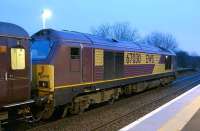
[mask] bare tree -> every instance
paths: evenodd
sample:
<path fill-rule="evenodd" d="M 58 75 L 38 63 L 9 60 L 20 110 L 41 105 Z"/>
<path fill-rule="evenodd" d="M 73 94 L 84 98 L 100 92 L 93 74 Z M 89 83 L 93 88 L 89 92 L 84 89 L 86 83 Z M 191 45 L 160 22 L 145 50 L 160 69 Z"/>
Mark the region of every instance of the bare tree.
<path fill-rule="evenodd" d="M 125 22 L 126 23 L 116 23 L 112 25 L 108 24 L 103 24 L 96 28 L 93 28 L 92 30 L 92 34 L 100 36 L 106 38 L 113 38 L 117 40 L 118 40 L 134 41 L 135 42 L 139 40 L 139 38 L 140 38 L 137 30 L 132 28 L 129 23 Z"/>
<path fill-rule="evenodd" d="M 145 43 L 156 46 L 157 47 L 159 47 L 167 49 L 173 50 L 177 49 L 177 42 L 173 35 L 168 33 L 154 32 L 152 33 L 146 37 L 144 41 L 145 41 Z"/>
<path fill-rule="evenodd" d="M 111 26 L 108 24 L 104 24 L 100 25 L 97 29 L 95 28 L 91 29 L 92 33 L 92 34 L 100 36 L 104 38 L 108 38 L 107 37 L 112 35 L 111 32 Z"/>

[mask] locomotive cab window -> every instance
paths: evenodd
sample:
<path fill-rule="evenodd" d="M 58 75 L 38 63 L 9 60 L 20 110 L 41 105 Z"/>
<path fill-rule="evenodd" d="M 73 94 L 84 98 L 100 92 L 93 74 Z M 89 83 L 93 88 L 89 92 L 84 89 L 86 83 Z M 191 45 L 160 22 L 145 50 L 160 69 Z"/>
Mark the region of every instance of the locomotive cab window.
<path fill-rule="evenodd" d="M 31 55 L 33 60 L 41 60 L 45 59 L 49 56 L 51 49 L 53 45 L 53 42 L 52 42 L 48 40 L 44 39 L 45 40 L 36 40 L 32 41 L 31 51 Z"/>
<path fill-rule="evenodd" d="M 20 70 L 25 69 L 25 49 L 19 48 L 11 48 L 11 66 L 12 70 Z"/>
<path fill-rule="evenodd" d="M 165 68 L 166 70 L 170 70 L 171 68 L 172 61 L 171 56 L 165 56 Z"/>
<path fill-rule="evenodd" d="M 71 48 L 71 59 L 80 59 L 80 48 Z"/>

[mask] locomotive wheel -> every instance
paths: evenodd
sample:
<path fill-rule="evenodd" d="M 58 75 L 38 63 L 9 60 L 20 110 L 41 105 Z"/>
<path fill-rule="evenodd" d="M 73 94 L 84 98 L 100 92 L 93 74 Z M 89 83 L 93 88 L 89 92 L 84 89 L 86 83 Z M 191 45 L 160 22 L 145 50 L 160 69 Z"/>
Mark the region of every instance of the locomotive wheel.
<path fill-rule="evenodd" d="M 55 109 L 53 103 L 48 103 L 50 104 L 46 104 L 42 115 L 42 119 L 45 120 L 49 119 L 53 116 Z"/>
<path fill-rule="evenodd" d="M 70 110 L 70 113 L 73 114 L 81 114 L 82 111 L 83 113 L 83 108 L 82 110 L 79 103 L 77 103 L 75 104 L 74 105 Z"/>
<path fill-rule="evenodd" d="M 111 105 L 114 104 L 114 103 L 117 99 L 118 101 L 119 95 L 118 91 L 117 93 L 112 95 L 110 100 L 107 102 Z"/>
<path fill-rule="evenodd" d="M 65 107 L 63 106 L 57 106 L 59 107 L 55 107 L 54 110 L 54 111 L 51 117 L 49 118 L 52 119 L 57 119 L 65 117 L 64 110 L 65 112 Z M 66 112 L 66 114 L 67 114 L 67 113 Z"/>
<path fill-rule="evenodd" d="M 50 119 L 52 117 L 55 110 L 53 104 L 54 103 L 48 103 L 43 106 L 37 106 L 33 107 L 31 113 L 32 111 L 33 115 L 35 121 L 46 120 Z"/>
<path fill-rule="evenodd" d="M 89 108 L 90 104 L 88 101 L 80 101 L 82 102 L 74 103 L 73 104 L 73 105 L 69 110 L 71 114 L 80 114 L 84 112 L 85 110 Z"/>
<path fill-rule="evenodd" d="M 35 119 L 46 120 L 52 119 L 52 120 L 54 119 L 63 118 L 67 115 L 69 107 L 67 106 L 63 106 L 55 107 L 49 104 L 44 107 L 46 108 L 44 108 L 39 111 L 34 115 L 35 117 Z"/>
<path fill-rule="evenodd" d="M 113 105 L 115 101 L 115 97 L 114 99 L 113 97 L 108 101 L 109 105 Z"/>
<path fill-rule="evenodd" d="M 44 114 L 44 115 L 43 119 L 47 120 L 48 119 L 55 119 L 64 118 L 67 114 L 69 110 L 69 106 L 65 106 L 67 105 L 63 106 L 60 106 L 56 107 L 52 106 L 48 107 Z"/>
<path fill-rule="evenodd" d="M 67 116 L 65 115 L 67 115 L 69 111 L 69 107 L 67 106 L 65 106 L 61 117 L 63 118 Z"/>
<path fill-rule="evenodd" d="M 76 105 L 74 102 L 72 106 L 71 106 L 69 110 L 70 114 L 75 114 L 73 115 L 78 114 L 79 114 L 80 110 L 80 106 L 77 102 Z"/>

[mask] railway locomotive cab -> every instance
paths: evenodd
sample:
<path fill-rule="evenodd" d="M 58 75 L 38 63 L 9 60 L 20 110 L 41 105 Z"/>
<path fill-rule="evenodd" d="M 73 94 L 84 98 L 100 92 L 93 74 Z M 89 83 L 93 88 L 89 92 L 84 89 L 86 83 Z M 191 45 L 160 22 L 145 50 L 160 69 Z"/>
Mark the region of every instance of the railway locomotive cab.
<path fill-rule="evenodd" d="M 175 79 L 175 72 L 176 66 L 175 55 L 173 52 L 159 48 L 147 45 L 122 41 L 118 41 L 113 39 L 104 39 L 93 35 L 76 32 L 64 31 L 58 31 L 51 29 L 46 29 L 38 32 L 32 36 L 32 45 L 31 50 L 33 66 L 33 86 L 36 87 L 38 97 L 47 97 L 48 101 L 44 105 L 43 118 L 47 119 L 53 115 L 57 110 L 62 111 L 62 116 L 65 116 L 67 112 L 74 114 L 76 114 L 88 108 L 92 104 L 104 102 L 108 101 L 112 102 L 120 97 L 119 96 L 124 94 L 126 95 L 162 85 L 165 85 L 171 82 Z"/>
<path fill-rule="evenodd" d="M 5 111 L 25 105 L 30 102 L 29 100 L 31 96 L 31 74 L 30 76 L 31 70 L 30 57 L 29 36 L 27 32 L 22 28 L 16 25 L 8 23 L 2 22 L 0 22 L 0 91 L 0 110 L 5 110 Z M 1 115 L 0 117 L 0 121 L 2 119 Z M 0 114 L 4 114 L 5 113 L 0 113 Z"/>

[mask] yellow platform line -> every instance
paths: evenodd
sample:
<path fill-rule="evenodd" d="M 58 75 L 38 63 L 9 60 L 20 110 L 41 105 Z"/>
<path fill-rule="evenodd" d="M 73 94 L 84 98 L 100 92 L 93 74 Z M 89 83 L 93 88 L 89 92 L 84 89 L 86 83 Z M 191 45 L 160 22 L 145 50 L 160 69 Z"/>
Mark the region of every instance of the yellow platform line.
<path fill-rule="evenodd" d="M 179 112 L 171 119 L 158 130 L 160 131 L 181 131 L 184 127 L 191 119 L 199 109 L 200 107 L 200 96 L 196 97 L 191 103 L 189 103 Z"/>

